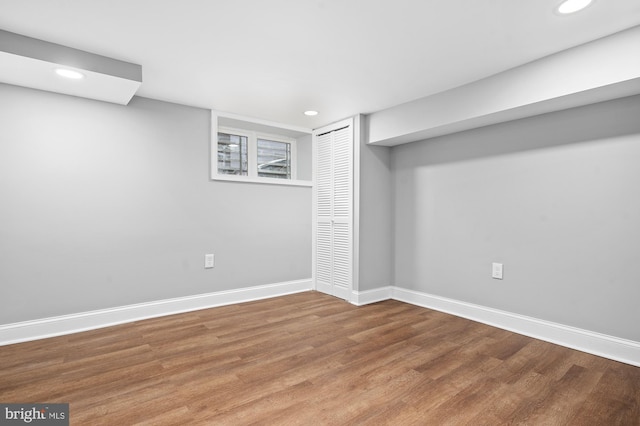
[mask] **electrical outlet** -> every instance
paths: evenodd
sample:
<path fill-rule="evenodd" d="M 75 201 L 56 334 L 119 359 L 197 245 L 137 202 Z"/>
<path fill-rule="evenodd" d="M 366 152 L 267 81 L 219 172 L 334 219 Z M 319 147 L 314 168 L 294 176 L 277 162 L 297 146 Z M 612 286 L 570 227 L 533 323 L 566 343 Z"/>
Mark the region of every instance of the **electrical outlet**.
<path fill-rule="evenodd" d="M 492 266 L 492 278 L 502 280 L 503 278 L 503 264 L 501 263 L 493 263 Z"/>
<path fill-rule="evenodd" d="M 214 268 L 215 263 L 215 259 L 214 254 L 206 254 L 205 257 L 205 269 Z"/>

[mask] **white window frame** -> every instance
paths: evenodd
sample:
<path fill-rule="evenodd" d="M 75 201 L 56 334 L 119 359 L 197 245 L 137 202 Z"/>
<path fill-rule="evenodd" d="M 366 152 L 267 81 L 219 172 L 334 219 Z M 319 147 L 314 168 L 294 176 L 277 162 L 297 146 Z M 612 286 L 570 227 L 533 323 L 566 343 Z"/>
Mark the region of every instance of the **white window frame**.
<path fill-rule="evenodd" d="M 247 138 L 247 176 L 250 176 L 250 172 L 252 167 L 251 154 L 250 156 L 251 148 L 250 146 L 251 142 L 251 137 L 250 132 L 247 132 L 240 129 L 236 129 L 225 127 L 220 127 L 215 135 L 216 139 L 216 163 L 215 165 L 216 173 L 218 173 L 218 157 L 219 153 L 218 151 L 219 147 L 218 146 L 219 140 L 218 133 L 223 133 Z M 230 175 L 220 174 L 220 176 L 236 176 L 247 177 L 242 175 Z M 240 159 L 240 164 L 242 164 L 242 159 Z"/>
<path fill-rule="evenodd" d="M 286 181 L 289 180 L 297 180 L 297 152 L 296 141 L 295 139 L 283 137 L 279 135 L 271 135 L 264 133 L 255 132 L 255 142 L 256 146 L 255 151 L 256 162 L 255 171 L 257 177 L 267 178 L 263 176 L 259 176 L 259 164 L 257 164 L 258 152 L 258 140 L 283 143 L 290 145 L 289 153 L 290 159 L 290 178 L 288 179 L 270 178 L 273 179 Z M 248 152 L 251 152 L 250 148 Z"/>
<path fill-rule="evenodd" d="M 296 139 L 276 134 L 253 131 L 239 128 L 223 126 L 218 126 L 216 116 L 212 114 L 211 151 L 211 180 L 280 185 L 301 186 L 313 187 L 313 182 L 297 180 L 297 143 Z M 257 143 L 258 139 L 287 143 L 290 144 L 291 166 L 291 179 L 284 179 L 258 176 Z M 248 176 L 221 174 L 218 173 L 218 133 L 224 133 L 248 137 L 247 149 L 248 155 L 247 160 Z"/>

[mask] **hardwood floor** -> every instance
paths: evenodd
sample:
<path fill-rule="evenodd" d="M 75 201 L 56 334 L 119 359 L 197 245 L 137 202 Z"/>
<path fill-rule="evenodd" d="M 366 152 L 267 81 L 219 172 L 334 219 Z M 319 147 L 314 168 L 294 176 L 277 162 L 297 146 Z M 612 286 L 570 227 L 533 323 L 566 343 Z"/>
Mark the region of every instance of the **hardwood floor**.
<path fill-rule="evenodd" d="M 251 425 L 333 425 L 356 424 L 429 425 L 640 425 L 640 369 L 435 311 L 391 300 L 359 308 L 314 291 L 283 297 L 148 320 L 56 338 L 0 347 L 0 402 L 70 402 L 71 425 Z"/>

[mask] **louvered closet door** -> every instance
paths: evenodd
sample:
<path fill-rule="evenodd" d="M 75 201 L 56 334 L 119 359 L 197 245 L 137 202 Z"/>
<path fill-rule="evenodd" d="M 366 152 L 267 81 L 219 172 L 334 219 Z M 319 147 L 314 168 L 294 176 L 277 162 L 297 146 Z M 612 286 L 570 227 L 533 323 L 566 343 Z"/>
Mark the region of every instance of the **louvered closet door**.
<path fill-rule="evenodd" d="M 316 286 L 317 290 L 348 300 L 352 290 L 353 248 L 352 216 L 353 204 L 352 198 L 353 190 L 353 146 L 352 125 L 350 120 L 346 122 L 341 122 L 324 132 L 319 131 L 315 140 L 316 154 L 316 192 L 315 202 L 316 208 L 316 254 L 315 258 L 316 272 Z"/>
<path fill-rule="evenodd" d="M 325 133 L 317 137 L 315 146 L 316 150 L 316 261 L 316 289 L 332 295 L 333 267 L 333 248 L 332 226 L 333 194 L 332 133 Z"/>

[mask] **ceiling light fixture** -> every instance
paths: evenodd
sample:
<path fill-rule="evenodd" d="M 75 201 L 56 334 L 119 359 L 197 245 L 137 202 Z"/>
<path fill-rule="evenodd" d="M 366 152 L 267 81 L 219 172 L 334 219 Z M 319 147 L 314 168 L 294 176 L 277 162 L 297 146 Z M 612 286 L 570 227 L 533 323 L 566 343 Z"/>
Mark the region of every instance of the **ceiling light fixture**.
<path fill-rule="evenodd" d="M 81 72 L 69 69 L 63 68 L 56 68 L 55 70 L 56 74 L 62 77 L 70 79 L 81 79 L 85 77 Z"/>
<path fill-rule="evenodd" d="M 303 113 L 307 116 L 314 116 L 318 115 L 318 111 L 310 110 L 308 110 Z"/>
<path fill-rule="evenodd" d="M 565 0 L 558 6 L 557 11 L 559 14 L 564 15 L 571 14 L 579 11 L 585 8 L 591 4 L 593 0 Z"/>

